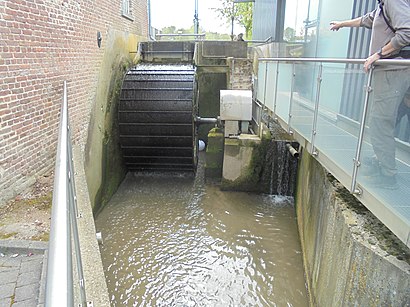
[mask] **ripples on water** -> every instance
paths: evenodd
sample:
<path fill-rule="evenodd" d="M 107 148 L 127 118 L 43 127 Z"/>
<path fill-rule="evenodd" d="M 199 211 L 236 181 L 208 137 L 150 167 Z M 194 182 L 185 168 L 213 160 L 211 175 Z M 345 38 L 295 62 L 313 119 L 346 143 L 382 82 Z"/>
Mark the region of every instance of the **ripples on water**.
<path fill-rule="evenodd" d="M 224 192 L 214 185 L 205 185 L 200 175 L 194 180 L 193 176 L 149 175 L 138 175 L 129 173 L 112 200 L 98 217 L 96 223 L 98 231 L 103 231 L 104 243 L 101 249 L 112 306 L 307 306 L 306 293 L 302 265 L 302 258 L 291 199 L 277 197 L 234 192 Z"/>

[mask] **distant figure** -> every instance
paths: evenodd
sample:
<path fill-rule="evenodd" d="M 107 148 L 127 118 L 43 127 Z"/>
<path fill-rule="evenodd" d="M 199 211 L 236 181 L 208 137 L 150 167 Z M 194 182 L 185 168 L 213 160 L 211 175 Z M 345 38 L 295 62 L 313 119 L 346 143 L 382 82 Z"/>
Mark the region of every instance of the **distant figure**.
<path fill-rule="evenodd" d="M 242 33 L 238 34 L 238 35 L 236 39 L 236 41 L 244 41 L 243 37 L 243 33 Z"/>

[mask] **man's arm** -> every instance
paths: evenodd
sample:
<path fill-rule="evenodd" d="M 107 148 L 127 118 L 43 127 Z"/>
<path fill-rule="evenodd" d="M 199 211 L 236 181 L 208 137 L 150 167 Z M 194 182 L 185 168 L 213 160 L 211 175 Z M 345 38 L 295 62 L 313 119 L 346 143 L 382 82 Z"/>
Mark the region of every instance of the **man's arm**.
<path fill-rule="evenodd" d="M 337 31 L 341 28 L 346 27 L 360 27 L 361 25 L 362 16 L 354 19 L 342 21 L 334 21 L 330 22 L 331 28 L 329 29 L 333 31 Z"/>

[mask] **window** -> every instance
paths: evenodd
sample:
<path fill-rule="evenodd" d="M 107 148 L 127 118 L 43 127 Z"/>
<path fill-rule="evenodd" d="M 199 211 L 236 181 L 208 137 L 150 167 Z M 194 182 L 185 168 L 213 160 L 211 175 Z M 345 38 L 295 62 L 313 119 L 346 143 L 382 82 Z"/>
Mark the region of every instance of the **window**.
<path fill-rule="evenodd" d="M 122 0 L 122 16 L 126 17 L 128 19 L 133 20 L 133 18 L 131 12 L 131 0 Z"/>

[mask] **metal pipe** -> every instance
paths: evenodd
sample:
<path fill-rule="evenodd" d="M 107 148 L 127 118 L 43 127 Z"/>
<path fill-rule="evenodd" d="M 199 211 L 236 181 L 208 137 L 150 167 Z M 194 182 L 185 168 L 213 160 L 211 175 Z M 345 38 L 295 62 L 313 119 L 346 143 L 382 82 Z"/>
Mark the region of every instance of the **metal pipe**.
<path fill-rule="evenodd" d="M 329 63 L 352 64 L 363 64 L 365 61 L 365 59 L 353 59 L 331 58 L 278 58 L 273 57 L 271 58 L 261 58 L 257 61 L 262 62 L 316 62 Z M 397 60 L 393 59 L 382 59 L 375 62 L 374 61 L 374 65 L 395 65 L 410 66 L 410 60 L 404 59 Z"/>
<path fill-rule="evenodd" d="M 369 103 L 370 93 L 372 89 L 371 88 L 372 81 L 374 70 L 375 69 L 371 68 L 368 75 L 367 84 L 364 103 L 362 116 L 360 122 L 360 126 L 357 145 L 355 158 L 354 159 L 354 164 L 351 185 L 350 192 L 354 194 L 360 194 L 360 190 L 356 189 L 356 183 L 358 171 L 360 164 L 360 157 L 362 149 L 365 131 L 365 127 L 367 114 Z"/>
<path fill-rule="evenodd" d="M 203 124 L 216 124 L 220 122 L 219 116 L 218 118 L 202 118 L 198 116 L 196 116 L 194 121 L 196 122 L 194 123 L 198 125 Z"/>
<path fill-rule="evenodd" d="M 291 88 L 289 105 L 288 116 L 288 132 L 289 134 L 293 134 L 292 127 L 291 128 L 292 122 L 292 114 L 293 100 L 295 87 L 296 69 L 296 65 L 294 62 L 292 65 L 292 73 Z"/>
<path fill-rule="evenodd" d="M 199 34 L 181 33 L 179 34 L 156 34 L 156 37 L 160 37 L 158 38 L 165 37 L 196 37 L 194 38 L 200 37 L 204 38 L 206 35 L 205 33 Z"/>
<path fill-rule="evenodd" d="M 198 6 L 198 0 L 195 0 L 195 5 L 194 22 L 194 33 L 197 34 L 199 33 L 199 23 Z"/>
<path fill-rule="evenodd" d="M 286 147 L 290 153 L 294 158 L 299 158 L 299 153 L 289 142 L 288 144 L 287 142 Z"/>
<path fill-rule="evenodd" d="M 68 181 L 68 168 L 67 161 L 68 157 L 67 153 L 68 127 L 67 92 L 66 81 L 64 81 L 64 88 L 63 99 L 60 116 L 59 135 L 57 150 L 54 185 L 53 190 L 52 213 L 48 255 L 47 276 L 45 298 L 45 306 L 74 306 L 73 297 L 73 279 L 72 272 L 71 239 L 70 233 L 71 227 L 68 204 L 68 191 L 67 187 Z"/>
<path fill-rule="evenodd" d="M 314 156 L 317 156 L 318 152 L 316 151 L 315 142 L 316 144 L 317 125 L 319 113 L 319 107 L 322 78 L 323 70 L 323 66 L 320 62 L 317 80 L 317 88 L 316 92 L 315 105 L 313 122 L 312 133 L 311 138 L 312 150 L 311 154 Z"/>

